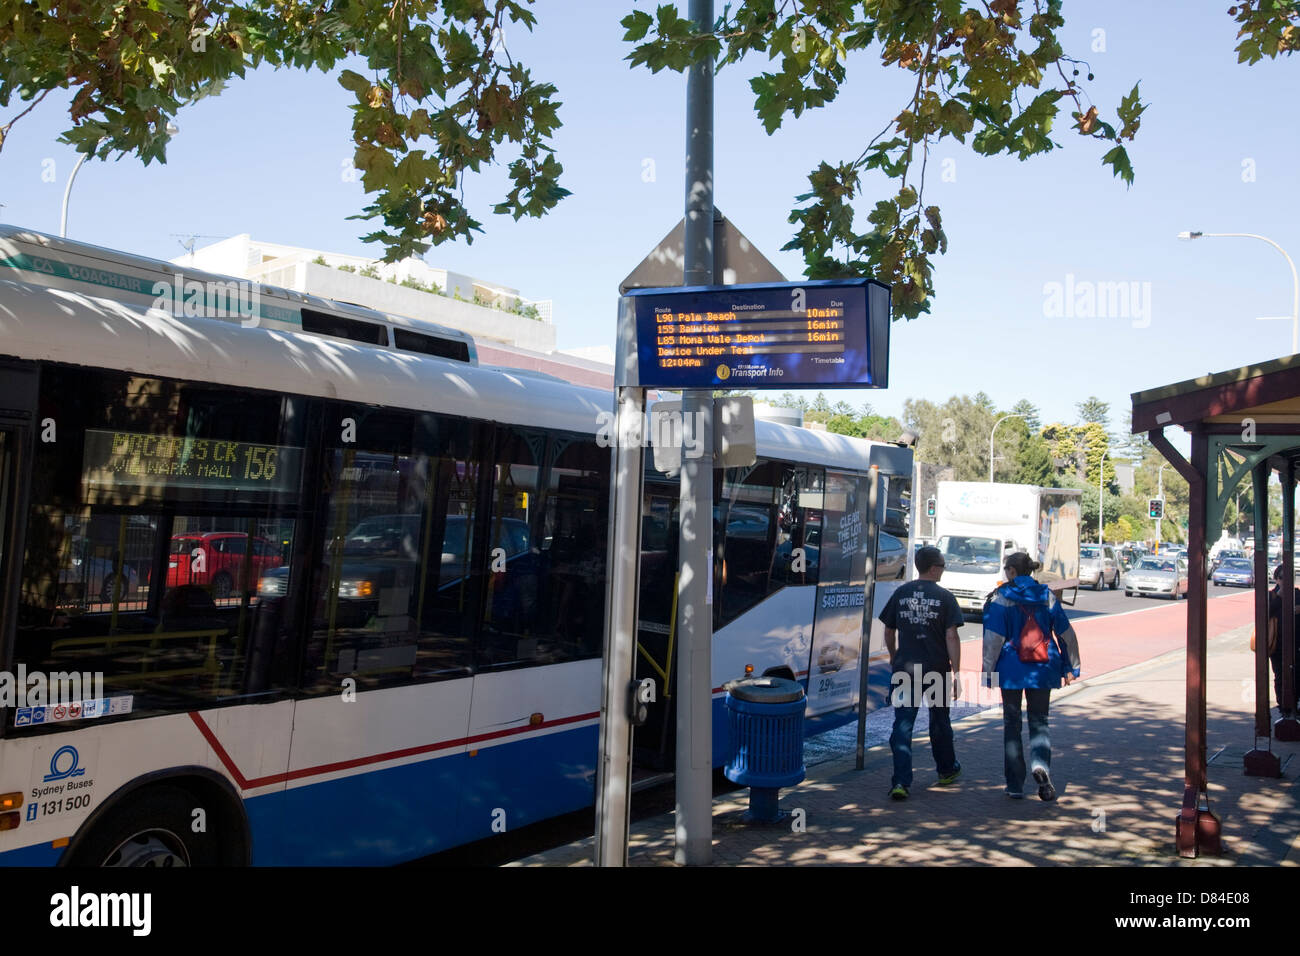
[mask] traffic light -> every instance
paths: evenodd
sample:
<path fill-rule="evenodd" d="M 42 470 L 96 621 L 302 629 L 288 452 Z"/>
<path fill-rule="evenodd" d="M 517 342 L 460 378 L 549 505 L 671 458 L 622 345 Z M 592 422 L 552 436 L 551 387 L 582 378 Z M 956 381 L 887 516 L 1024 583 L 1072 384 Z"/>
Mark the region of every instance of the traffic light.
<path fill-rule="evenodd" d="M 1149 499 L 1149 517 L 1154 519 L 1163 518 L 1163 513 L 1164 503 L 1162 499 L 1157 498 Z"/>
<path fill-rule="evenodd" d="M 927 499 L 926 509 L 927 507 L 927 517 L 933 518 L 936 514 L 936 498 L 932 496 Z"/>

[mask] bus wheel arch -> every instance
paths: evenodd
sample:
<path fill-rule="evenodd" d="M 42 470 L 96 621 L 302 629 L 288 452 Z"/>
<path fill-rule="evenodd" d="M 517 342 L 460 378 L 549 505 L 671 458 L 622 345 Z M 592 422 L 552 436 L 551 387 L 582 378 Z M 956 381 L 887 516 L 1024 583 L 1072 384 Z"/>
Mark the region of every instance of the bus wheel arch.
<path fill-rule="evenodd" d="M 242 801 L 228 780 L 207 767 L 190 766 L 171 768 L 138 777 L 115 790 L 79 827 L 59 861 L 60 866 L 104 866 L 112 856 L 122 865 L 156 865 L 172 865 L 168 858 L 174 855 L 183 861 L 179 865 L 248 865 L 251 861 L 251 835 Z M 129 852 L 116 852 L 133 837 L 137 838 Z"/>

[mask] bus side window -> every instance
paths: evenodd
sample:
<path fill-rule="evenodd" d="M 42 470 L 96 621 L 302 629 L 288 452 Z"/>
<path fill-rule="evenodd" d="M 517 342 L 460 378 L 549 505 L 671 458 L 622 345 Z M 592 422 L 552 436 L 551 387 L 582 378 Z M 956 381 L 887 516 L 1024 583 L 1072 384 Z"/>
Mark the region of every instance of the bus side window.
<path fill-rule="evenodd" d="M 298 400 L 211 385 L 52 365 L 41 373 L 41 406 L 61 423 L 59 442 L 38 443 L 32 464 L 32 485 L 16 656 L 30 671 L 101 672 L 106 696 L 132 699 L 131 715 L 181 710 L 240 700 L 249 695 L 288 692 L 293 643 L 274 622 L 279 604 L 264 597 L 258 579 L 270 563 L 251 559 L 246 542 L 270 535 L 292 541 L 296 524 L 303 446 L 295 425 L 303 419 Z M 220 466 L 213 463 L 217 447 L 223 449 Z"/>
<path fill-rule="evenodd" d="M 488 578 L 488 591 L 478 653 L 479 664 L 486 667 L 552 663 L 599 656 L 603 631 L 605 566 L 609 483 L 609 453 L 587 437 L 520 429 L 502 430 L 495 470 L 493 509 L 489 519 L 493 539 Z"/>
<path fill-rule="evenodd" d="M 325 417 L 355 422 L 355 441 L 338 440 L 325 453 L 320 504 L 323 552 L 311 585 L 313 616 L 302 686 L 309 693 L 334 693 L 345 678 L 355 679 L 358 691 L 468 673 L 473 601 L 473 536 L 478 468 L 468 422 L 436 415 L 332 405 Z"/>

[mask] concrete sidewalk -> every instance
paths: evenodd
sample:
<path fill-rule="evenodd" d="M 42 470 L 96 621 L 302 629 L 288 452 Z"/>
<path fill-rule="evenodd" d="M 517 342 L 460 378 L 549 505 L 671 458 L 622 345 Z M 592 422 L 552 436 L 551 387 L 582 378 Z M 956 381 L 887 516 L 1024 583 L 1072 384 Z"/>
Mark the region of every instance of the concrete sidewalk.
<path fill-rule="evenodd" d="M 1052 777 L 1060 796 L 1053 804 L 1037 800 L 1030 779 L 1025 800 L 1013 802 L 1004 795 L 1001 709 L 996 707 L 954 722 L 955 746 L 964 774 L 953 787 L 938 788 L 927 739 L 918 733 L 913 748 L 916 773 L 910 800 L 893 802 L 887 796 L 893 761 L 887 744 L 869 749 L 864 771 L 856 771 L 852 754 L 809 767 L 806 781 L 781 795 L 782 809 L 802 812 L 802 833 L 790 822 L 768 829 L 745 827 L 737 819 L 748 803 L 747 789 L 714 799 L 713 858 L 716 865 L 855 864 L 898 865 L 1202 865 L 1300 865 L 1300 819 L 1297 744 L 1272 742 L 1283 763 L 1282 779 L 1245 777 L 1241 758 L 1253 745 L 1253 657 L 1248 650 L 1250 627 L 1240 627 L 1208 641 L 1208 737 L 1210 806 L 1222 822 L 1224 856 L 1182 861 L 1174 850 L 1174 821 L 1182 799 L 1186 653 L 1180 650 L 1073 685 L 1051 695 Z M 674 865 L 674 818 L 668 814 L 633 825 L 629 855 L 630 865 Z M 510 864 L 518 866 L 591 866 L 591 838 Z"/>

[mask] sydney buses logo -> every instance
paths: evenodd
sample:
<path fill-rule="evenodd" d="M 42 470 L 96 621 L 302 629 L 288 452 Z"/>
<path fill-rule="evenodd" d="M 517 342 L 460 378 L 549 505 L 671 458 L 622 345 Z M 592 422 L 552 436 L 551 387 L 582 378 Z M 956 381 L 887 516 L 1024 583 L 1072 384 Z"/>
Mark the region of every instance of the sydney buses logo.
<path fill-rule="evenodd" d="M 77 749 L 70 745 L 65 745 L 56 751 L 51 758 L 49 765 L 50 773 L 44 776 L 44 781 L 48 782 L 85 775 L 85 769 L 79 766 L 80 758 Z"/>

